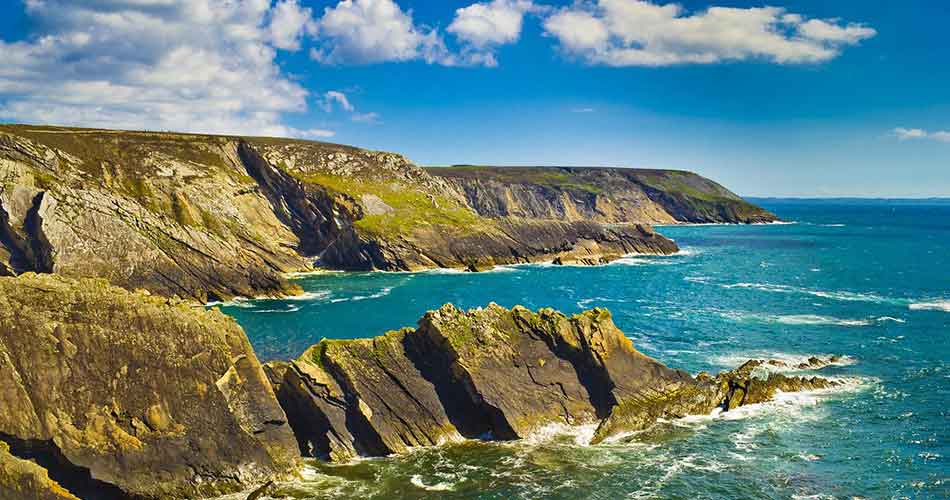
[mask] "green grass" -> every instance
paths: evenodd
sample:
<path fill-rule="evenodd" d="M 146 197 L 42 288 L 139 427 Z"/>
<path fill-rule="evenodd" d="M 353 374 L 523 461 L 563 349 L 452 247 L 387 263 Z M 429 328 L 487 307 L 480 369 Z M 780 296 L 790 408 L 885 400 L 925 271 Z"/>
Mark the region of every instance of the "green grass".
<path fill-rule="evenodd" d="M 383 236 L 409 235 L 417 228 L 433 226 L 465 232 L 483 227 L 487 222 L 470 209 L 449 198 L 438 195 L 428 196 L 417 187 L 372 180 L 364 180 L 320 174 L 305 174 L 291 170 L 287 171 L 303 183 L 323 186 L 332 190 L 349 195 L 359 201 L 364 194 L 374 195 L 382 199 L 384 203 L 393 209 L 391 213 L 367 215 L 354 223 L 357 228 L 372 235 Z"/>
<path fill-rule="evenodd" d="M 605 189 L 594 183 L 585 181 L 582 176 L 553 167 L 496 167 L 474 166 L 454 166 L 445 168 L 444 172 L 456 177 L 491 179 L 499 182 L 517 184 L 534 184 L 568 190 L 585 192 L 593 194 L 601 194 Z M 433 168 L 430 172 L 438 173 L 439 169 Z"/>

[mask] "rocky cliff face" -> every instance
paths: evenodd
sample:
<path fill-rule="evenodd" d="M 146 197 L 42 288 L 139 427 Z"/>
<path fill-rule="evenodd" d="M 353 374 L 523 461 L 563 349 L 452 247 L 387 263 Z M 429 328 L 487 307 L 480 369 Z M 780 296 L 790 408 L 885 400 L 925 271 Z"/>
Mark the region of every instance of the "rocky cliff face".
<path fill-rule="evenodd" d="M 207 312 L 186 303 L 121 290 L 100 280 L 74 280 L 58 276 L 26 274 L 17 278 L 0 278 L 0 474 L 0 498 L 191 498 L 242 489 L 295 470 L 299 454 L 294 436 L 245 335 L 234 321 L 218 312 Z"/>
<path fill-rule="evenodd" d="M 492 217 L 512 216 L 562 220 L 590 220 L 608 223 L 634 222 L 656 224 L 695 223 L 756 223 L 777 221 L 774 215 L 745 201 L 715 182 L 689 172 L 666 170 L 607 168 L 550 167 L 487 167 L 459 166 L 444 168 L 428 168 L 428 172 L 453 184 L 463 192 L 469 205 L 481 215 Z"/>
<path fill-rule="evenodd" d="M 246 295 L 295 293 L 296 288 L 282 277 L 287 272 L 311 270 L 315 265 L 347 269 L 411 270 L 438 266 L 475 269 L 496 264 L 550 260 L 598 263 L 631 252 L 670 253 L 676 245 L 644 226 L 616 228 L 585 220 L 558 221 L 533 218 L 487 219 L 471 209 L 465 196 L 454 185 L 419 168 L 400 155 L 329 144 L 293 140 L 0 125 L 0 275 L 16 275 L 25 272 L 50 272 L 75 277 L 101 277 L 128 289 L 144 288 L 156 293 L 210 300 Z"/>
<path fill-rule="evenodd" d="M 640 353 L 614 325 L 608 312 L 597 308 L 569 318 L 548 308 L 535 313 L 520 307 L 509 310 L 495 305 L 465 312 L 448 305 L 421 318 L 418 328 L 391 332 L 379 338 L 349 341 L 321 341 L 293 363 L 271 363 L 266 368 L 304 454 L 341 461 L 359 455 L 383 455 L 400 452 L 414 446 L 436 444 L 467 438 L 517 439 L 549 423 L 580 424 L 598 423 L 594 443 L 621 433 L 644 429 L 661 418 L 669 419 L 767 401 L 778 391 L 796 391 L 832 387 L 836 382 L 816 377 L 795 377 L 755 370 L 765 361 L 750 361 L 738 369 L 712 377 L 704 373 L 694 378 Z"/>

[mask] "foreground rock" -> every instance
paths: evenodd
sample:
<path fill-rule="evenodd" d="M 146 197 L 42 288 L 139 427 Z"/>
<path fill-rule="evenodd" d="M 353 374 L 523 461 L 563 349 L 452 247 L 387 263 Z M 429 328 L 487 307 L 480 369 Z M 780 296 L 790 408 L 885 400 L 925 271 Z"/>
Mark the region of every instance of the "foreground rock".
<path fill-rule="evenodd" d="M 0 498 L 30 498 L 34 490 L 39 498 L 165 498 L 192 498 L 243 489 L 295 470 L 299 450 L 265 375 L 244 334 L 234 321 L 217 312 L 206 312 L 181 302 L 125 291 L 98 280 L 76 281 L 58 276 L 26 274 L 17 278 L 0 278 L 0 441 L 4 442 L 0 455 Z"/>
<path fill-rule="evenodd" d="M 359 455 L 387 455 L 413 447 L 470 438 L 518 439 L 551 422 L 573 425 L 599 423 L 593 443 L 622 433 L 644 429 L 661 418 L 670 419 L 768 401 L 778 392 L 829 388 L 837 383 L 821 378 L 792 377 L 756 370 L 764 361 L 750 361 L 735 370 L 712 377 L 704 373 L 694 377 L 641 354 L 614 324 L 608 311 L 598 308 L 570 317 L 546 308 L 535 313 L 519 306 L 509 310 L 493 304 L 488 307 L 464 312 L 450 305 L 424 315 L 416 329 L 403 329 L 375 339 L 322 341 L 294 362 L 268 364 L 267 370 L 304 454 L 341 461 Z"/>

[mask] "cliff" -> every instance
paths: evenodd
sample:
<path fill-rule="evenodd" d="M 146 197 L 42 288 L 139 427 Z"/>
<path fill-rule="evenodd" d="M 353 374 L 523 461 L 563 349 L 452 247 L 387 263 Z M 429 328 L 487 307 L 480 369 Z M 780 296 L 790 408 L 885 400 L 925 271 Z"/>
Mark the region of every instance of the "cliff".
<path fill-rule="evenodd" d="M 218 312 L 206 312 L 187 303 L 122 290 L 99 280 L 74 280 L 53 275 L 26 274 L 17 278 L 0 278 L 0 472 L 0 498 L 194 498 L 242 489 L 294 471 L 299 455 L 294 436 L 242 329 L 231 319 Z"/>
<path fill-rule="evenodd" d="M 50 272 L 75 277 L 101 277 L 128 289 L 144 288 L 156 293 L 210 300 L 246 295 L 295 293 L 297 289 L 283 278 L 284 273 L 309 270 L 316 266 L 349 269 L 410 270 L 435 267 L 479 268 L 500 264 L 559 259 L 565 262 L 600 263 L 631 252 L 670 253 L 677 247 L 645 225 L 606 226 L 595 221 L 482 217 L 470 208 L 465 197 L 449 183 L 420 169 L 400 155 L 323 143 L 296 140 L 20 126 L 0 126 L 0 275 L 14 275 L 29 271 Z"/>
<path fill-rule="evenodd" d="M 654 224 L 699 223 L 760 223 L 778 220 L 774 215 L 746 201 L 715 182 L 690 172 L 672 170 L 565 167 L 503 167 L 458 166 L 427 168 L 428 172 L 449 182 L 463 192 L 469 205 L 480 214 L 489 217 L 511 216 L 563 220 L 589 220 L 607 223 L 627 223 L 632 222 Z"/>
<path fill-rule="evenodd" d="M 624 433 L 644 429 L 660 419 L 670 419 L 768 401 L 778 391 L 810 390 L 834 386 L 835 382 L 816 377 L 796 377 L 756 370 L 764 361 L 752 360 L 735 370 L 714 376 L 703 373 L 693 377 L 641 354 L 614 324 L 608 311 L 599 308 L 570 317 L 546 308 L 535 313 L 518 306 L 510 310 L 494 305 L 465 312 L 448 305 L 424 315 L 417 328 L 394 331 L 373 339 L 321 341 L 293 362 L 270 363 L 265 367 L 304 454 L 336 460 L 403 452 L 411 447 L 432 445 L 469 438 L 518 439 L 552 422 L 571 425 L 598 424 L 593 443 Z"/>

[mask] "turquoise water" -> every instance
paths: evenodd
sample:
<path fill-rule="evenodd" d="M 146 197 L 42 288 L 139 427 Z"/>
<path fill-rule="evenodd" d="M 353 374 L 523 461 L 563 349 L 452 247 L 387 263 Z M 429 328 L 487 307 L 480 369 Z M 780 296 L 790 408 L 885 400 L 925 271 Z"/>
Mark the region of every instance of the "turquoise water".
<path fill-rule="evenodd" d="M 337 273 L 304 277 L 298 282 L 309 292 L 303 299 L 236 302 L 222 307 L 245 327 L 261 359 L 293 358 L 322 337 L 357 338 L 412 324 L 426 311 L 448 302 L 471 308 L 493 301 L 505 306 L 554 307 L 568 313 L 596 306 L 609 307 L 617 323 L 642 351 L 674 367 L 694 372 L 730 369 L 751 356 L 796 360 L 819 354 L 845 355 L 844 361 L 821 372 L 848 381 L 842 390 L 793 396 L 717 418 L 696 418 L 660 424 L 650 431 L 604 445 L 585 446 L 592 428 L 552 428 L 518 443 L 470 443 L 416 451 L 405 456 L 329 465 L 313 462 L 304 481 L 282 486 L 282 492 L 301 498 L 713 498 L 950 498 L 950 204 L 931 203 L 762 201 L 765 206 L 793 224 L 758 226 L 685 226 L 660 228 L 685 250 L 672 257 L 632 257 L 604 267 L 516 266 L 485 273 Z"/>

